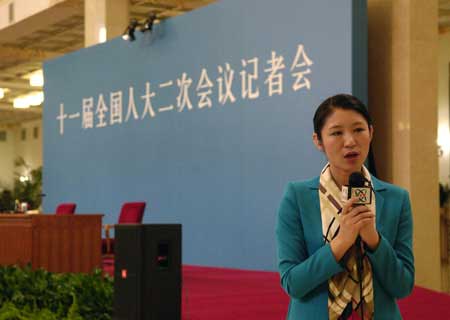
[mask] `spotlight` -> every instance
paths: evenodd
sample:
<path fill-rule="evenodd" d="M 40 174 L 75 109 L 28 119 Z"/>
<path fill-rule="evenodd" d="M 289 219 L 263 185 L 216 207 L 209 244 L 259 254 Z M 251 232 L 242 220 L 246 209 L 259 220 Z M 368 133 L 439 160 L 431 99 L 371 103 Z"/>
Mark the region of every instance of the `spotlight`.
<path fill-rule="evenodd" d="M 152 13 L 151 13 L 145 21 L 141 23 L 136 20 L 137 19 L 132 19 L 130 23 L 124 32 L 122 36 L 123 39 L 129 41 L 134 41 L 135 37 L 134 33 L 137 27 L 139 27 L 139 30 L 143 33 L 147 31 L 151 32 L 154 24 L 157 19 L 157 18 L 156 14 Z"/>
<path fill-rule="evenodd" d="M 129 41 L 133 41 L 135 40 L 135 36 L 134 34 L 135 30 L 138 25 L 138 23 L 136 19 L 132 19 L 130 22 L 130 23 L 124 32 L 122 36 L 123 39 Z"/>
<path fill-rule="evenodd" d="M 155 21 L 157 18 L 156 14 L 152 13 L 149 16 L 141 26 L 140 31 L 143 32 L 147 31 L 147 30 L 151 32 L 153 27 L 153 25 Z"/>

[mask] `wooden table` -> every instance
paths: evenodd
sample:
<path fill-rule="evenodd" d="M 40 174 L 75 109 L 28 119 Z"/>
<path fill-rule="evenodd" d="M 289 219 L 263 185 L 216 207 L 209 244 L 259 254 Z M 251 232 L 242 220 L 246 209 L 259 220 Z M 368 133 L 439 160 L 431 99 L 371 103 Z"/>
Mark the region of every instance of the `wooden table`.
<path fill-rule="evenodd" d="M 95 268 L 101 268 L 101 222 L 103 214 L 77 214 L 64 216 L 52 214 L 0 214 L 0 265 L 8 265 L 15 264 L 24 265 L 30 262 L 33 268 L 43 268 L 51 272 L 90 272 Z"/>

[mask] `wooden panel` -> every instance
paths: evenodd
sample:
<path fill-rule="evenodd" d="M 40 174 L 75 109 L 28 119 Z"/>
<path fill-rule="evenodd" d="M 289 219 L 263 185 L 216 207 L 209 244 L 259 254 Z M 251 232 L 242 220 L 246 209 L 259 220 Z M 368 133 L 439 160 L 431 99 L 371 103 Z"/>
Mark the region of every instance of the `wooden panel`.
<path fill-rule="evenodd" d="M 90 272 L 95 268 L 101 268 L 101 223 L 102 215 L 94 215 L 81 214 L 69 216 L 57 216 L 53 214 L 37 215 L 12 215 L 0 214 L 0 264 L 32 263 L 33 268 L 43 268 L 51 272 Z"/>
<path fill-rule="evenodd" d="M 33 253 L 36 249 L 39 253 L 33 256 L 33 267 L 43 267 L 52 272 L 90 272 L 95 268 L 101 268 L 101 221 L 102 215 L 84 215 L 61 216 L 49 215 L 40 215 L 33 219 L 34 236 L 33 243 Z"/>
<path fill-rule="evenodd" d="M 0 214 L 0 265 L 10 265 L 15 264 L 24 265 L 31 262 L 32 229 L 30 216 L 15 214 Z"/>
<path fill-rule="evenodd" d="M 72 252 L 71 259 L 71 266 L 76 270 L 81 270 L 82 260 L 81 262 L 82 246 L 82 234 L 78 232 L 77 232 L 72 235 L 73 242 L 72 240 L 71 245 L 72 243 L 71 252 Z"/>

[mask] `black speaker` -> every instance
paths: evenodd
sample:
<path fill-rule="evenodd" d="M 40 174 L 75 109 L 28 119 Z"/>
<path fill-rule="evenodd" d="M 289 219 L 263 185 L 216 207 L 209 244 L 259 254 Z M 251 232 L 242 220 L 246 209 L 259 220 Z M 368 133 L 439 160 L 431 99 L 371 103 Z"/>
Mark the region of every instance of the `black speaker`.
<path fill-rule="evenodd" d="M 145 224 L 139 225 L 131 224 L 115 225 L 115 260 L 114 283 L 114 303 L 113 320 L 181 320 L 181 283 L 182 279 L 181 266 L 181 224 Z"/>

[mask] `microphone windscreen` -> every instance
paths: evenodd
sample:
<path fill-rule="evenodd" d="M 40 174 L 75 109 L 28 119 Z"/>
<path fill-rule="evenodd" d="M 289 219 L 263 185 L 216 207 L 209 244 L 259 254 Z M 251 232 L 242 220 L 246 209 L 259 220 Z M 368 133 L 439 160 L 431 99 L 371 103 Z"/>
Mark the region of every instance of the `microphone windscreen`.
<path fill-rule="evenodd" d="M 349 180 L 349 186 L 352 187 L 364 187 L 366 179 L 365 178 L 361 172 L 354 172 L 350 175 Z"/>

